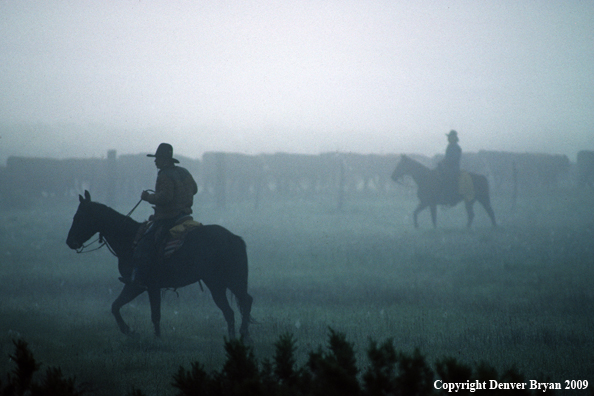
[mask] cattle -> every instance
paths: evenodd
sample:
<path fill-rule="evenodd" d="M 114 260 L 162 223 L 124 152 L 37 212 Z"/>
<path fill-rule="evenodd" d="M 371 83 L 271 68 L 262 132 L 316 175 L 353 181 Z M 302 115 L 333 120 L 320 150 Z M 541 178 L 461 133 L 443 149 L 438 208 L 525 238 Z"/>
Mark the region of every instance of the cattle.
<path fill-rule="evenodd" d="M 250 199 L 254 199 L 257 207 L 263 187 L 263 166 L 260 157 L 239 153 L 215 152 L 205 152 L 202 158 L 202 166 L 198 182 L 206 196 L 215 198 L 218 207 L 224 207 L 227 202 L 241 202 Z"/>
<path fill-rule="evenodd" d="M 470 171 L 480 172 L 487 175 L 492 185 L 492 191 L 500 193 L 506 193 L 517 190 L 529 194 L 554 190 L 559 187 L 560 183 L 569 177 L 570 161 L 566 155 L 537 153 L 520 153 L 485 151 L 480 150 L 474 163 L 481 168 L 466 169 Z"/>
<path fill-rule="evenodd" d="M 296 197 L 303 199 L 315 199 L 320 196 L 366 196 L 379 196 L 404 187 L 390 183 L 388 178 L 399 157 L 395 154 L 368 154 L 329 152 L 317 155 L 288 153 L 250 155 L 239 153 L 205 152 L 201 159 L 180 158 L 185 167 L 193 174 L 199 186 L 199 197 L 207 201 L 214 200 L 221 208 L 227 203 L 254 201 L 256 209 L 262 199 Z M 96 191 L 99 198 L 112 204 L 138 201 L 141 190 L 154 188 L 156 170 L 145 154 L 115 156 L 115 151 L 108 152 L 108 158 L 70 159 L 56 159 L 9 157 L 5 168 L 0 169 L 0 187 L 2 204 L 8 207 L 29 206 L 32 200 L 46 196 L 73 196 L 86 189 Z M 487 175 L 493 194 L 538 193 L 556 189 L 560 184 L 568 179 L 570 164 L 566 155 L 480 151 L 476 153 L 463 153 L 461 167 L 467 171 Z M 578 155 L 579 181 L 581 185 L 594 185 L 594 151 L 581 151 Z M 408 155 L 432 169 L 441 158 L 441 154 L 431 157 L 412 154 Z"/>

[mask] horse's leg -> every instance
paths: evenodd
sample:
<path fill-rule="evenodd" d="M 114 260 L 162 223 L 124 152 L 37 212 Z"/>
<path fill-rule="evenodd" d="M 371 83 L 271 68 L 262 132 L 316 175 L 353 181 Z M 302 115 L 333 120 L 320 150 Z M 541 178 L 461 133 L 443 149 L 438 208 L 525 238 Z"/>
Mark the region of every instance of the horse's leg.
<path fill-rule="evenodd" d="M 437 214 L 437 205 L 434 204 L 430 206 L 431 217 L 434 228 L 438 227 L 437 226 L 437 222 L 436 218 Z"/>
<path fill-rule="evenodd" d="M 124 334 L 128 335 L 132 335 L 133 333 L 128 325 L 126 324 L 121 315 L 120 312 L 121 307 L 127 304 L 136 298 L 136 297 L 144 292 L 144 289 L 136 287 L 137 286 L 126 284 L 117 298 L 112 304 L 111 311 L 115 318 L 119 328 Z"/>
<path fill-rule="evenodd" d="M 474 200 L 470 201 L 465 201 L 465 206 L 467 213 L 467 228 L 470 228 L 472 224 L 474 216 L 473 206 L 474 202 Z"/>
<path fill-rule="evenodd" d="M 494 212 L 491 206 L 488 182 L 484 176 L 481 181 L 480 177 L 476 180 L 473 179 L 473 183 L 475 184 L 475 188 L 477 192 L 476 196 L 476 200 L 478 200 L 485 210 L 491 220 L 493 228 L 497 226 L 496 222 Z"/>
<path fill-rule="evenodd" d="M 427 204 L 419 203 L 419 204 L 413 213 L 413 217 L 414 223 L 415 228 L 418 228 L 418 214 L 428 206 Z"/>
<path fill-rule="evenodd" d="M 230 340 L 235 339 L 235 328 L 234 313 L 229 304 L 226 294 L 226 288 L 217 284 L 209 287 L 213 299 L 215 303 L 221 310 L 227 323 L 228 327 L 228 334 Z"/>
<path fill-rule="evenodd" d="M 153 324 L 156 337 L 160 337 L 160 330 L 161 308 L 161 298 L 160 289 L 152 287 L 148 291 L 149 299 L 151 310 L 151 319 Z"/>
<path fill-rule="evenodd" d="M 248 326 L 249 326 L 251 319 L 251 310 L 253 299 L 247 292 L 247 289 L 241 293 L 234 293 L 238 299 L 238 303 L 242 319 L 241 325 L 239 331 L 241 339 L 247 342 L 250 342 L 250 338 Z"/>

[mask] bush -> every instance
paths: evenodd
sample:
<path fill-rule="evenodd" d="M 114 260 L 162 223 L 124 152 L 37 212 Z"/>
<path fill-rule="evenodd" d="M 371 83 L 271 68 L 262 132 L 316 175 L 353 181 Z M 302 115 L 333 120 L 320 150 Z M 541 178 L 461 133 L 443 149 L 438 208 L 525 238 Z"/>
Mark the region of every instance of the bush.
<path fill-rule="evenodd" d="M 41 364 L 37 363 L 27 344 L 24 340 L 13 341 L 15 351 L 14 355 L 10 355 L 11 360 L 18 366 L 8 376 L 8 382 L 6 386 L 0 383 L 0 396 L 19 396 L 23 395 L 40 396 L 79 396 L 84 394 L 83 390 L 77 388 L 74 378 L 65 378 L 60 368 L 49 367 L 46 371 L 44 376 L 40 382 L 33 382 L 34 373 L 39 370 Z"/>
<path fill-rule="evenodd" d="M 225 340 L 226 361 L 221 371 L 207 372 L 202 364 L 194 361 L 188 371 L 181 366 L 173 376 L 172 386 L 178 390 L 177 396 L 239 396 L 243 395 L 300 396 L 323 396 L 342 395 L 365 396 L 412 395 L 427 396 L 448 394 L 447 390 L 434 388 L 434 380 L 439 379 L 444 383 L 466 384 L 494 380 L 498 382 L 525 382 L 524 377 L 514 366 L 501 374 L 489 364 L 482 362 L 473 367 L 459 362 L 454 358 L 448 357 L 437 360 L 433 370 L 417 348 L 410 354 L 396 351 L 391 338 L 380 344 L 370 339 L 367 354 L 370 364 L 361 372 L 357 367 L 353 345 L 347 341 L 346 335 L 329 328 L 328 347 L 309 352 L 307 361 L 303 367 L 298 367 L 295 357 L 296 341 L 291 333 L 282 334 L 275 344 L 276 351 L 272 359 L 265 359 L 260 366 L 251 347 L 238 340 Z M 15 353 L 9 357 L 16 363 L 16 368 L 7 376 L 8 382 L 6 386 L 0 383 L 0 396 L 42 395 L 61 396 L 78 396 L 86 393 L 77 386 L 73 378 L 65 378 L 59 368 L 48 368 L 40 382 L 34 382 L 34 375 L 40 368 L 24 340 L 14 341 Z M 535 395 L 537 391 L 527 390 L 487 390 L 489 394 L 522 395 Z M 132 388 L 126 396 L 145 396 L 140 389 Z M 472 394 L 471 390 L 460 390 L 458 394 Z M 547 390 L 548 395 L 555 393 L 551 390 Z"/>
<path fill-rule="evenodd" d="M 513 367 L 500 376 L 494 368 L 485 363 L 478 364 L 476 368 L 460 363 L 454 358 L 448 357 L 438 360 L 433 370 L 418 349 L 409 354 L 397 352 L 391 338 L 380 344 L 371 339 L 367 351 L 370 365 L 361 373 L 357 367 L 353 345 L 347 341 L 345 335 L 330 328 L 327 347 L 311 351 L 305 365 L 298 369 L 295 358 L 296 342 L 292 334 L 284 333 L 275 344 L 276 350 L 273 360 L 265 359 L 259 370 L 251 348 L 238 341 L 226 341 L 227 360 L 221 372 L 206 373 L 201 365 L 193 362 L 191 370 L 186 371 L 181 366 L 172 385 L 181 391 L 177 396 L 213 395 L 331 396 L 336 395 L 370 396 L 393 395 L 413 395 L 426 396 L 447 394 L 446 390 L 434 388 L 434 381 L 439 378 L 444 382 L 466 383 L 475 381 L 524 382 L 524 377 Z M 536 393 L 528 390 L 514 392 L 506 389 L 506 395 L 531 395 Z M 552 390 L 547 390 L 547 394 L 554 394 Z M 498 392 L 488 390 L 490 395 Z M 471 391 L 462 391 L 463 395 Z"/>

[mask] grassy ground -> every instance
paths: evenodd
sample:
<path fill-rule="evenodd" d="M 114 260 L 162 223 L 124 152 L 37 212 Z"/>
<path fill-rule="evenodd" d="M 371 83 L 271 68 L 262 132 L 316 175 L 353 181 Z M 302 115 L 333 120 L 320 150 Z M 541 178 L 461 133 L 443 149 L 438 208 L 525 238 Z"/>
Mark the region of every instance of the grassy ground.
<path fill-rule="evenodd" d="M 271 358 L 278 335 L 290 330 L 298 341 L 300 363 L 304 362 L 308 352 L 327 342 L 328 326 L 345 333 L 358 351 L 359 367 L 365 365 L 365 353 L 370 337 L 380 342 L 392 337 L 397 348 L 409 352 L 418 346 L 430 362 L 447 355 L 468 363 L 484 360 L 501 369 L 514 365 L 530 379 L 555 381 L 586 379 L 594 386 L 594 364 L 591 358 L 594 347 L 594 218 L 592 193 L 557 192 L 551 195 L 520 199 L 513 213 L 507 200 L 494 198 L 494 208 L 501 226 L 493 230 L 482 208 L 476 207 L 475 227 L 466 231 L 464 206 L 438 211 L 438 229 L 431 228 L 428 211 L 420 216 L 421 229 L 414 230 L 410 215 L 416 203 L 413 197 L 348 198 L 341 212 L 330 198 L 298 199 L 264 203 L 255 211 L 252 204 L 232 204 L 224 211 L 199 200 L 195 205 L 200 222 L 221 224 L 245 238 L 250 262 L 250 292 L 254 298 L 253 317 L 260 323 L 251 327 L 255 355 L 260 359 Z M 125 394 L 133 385 L 152 395 L 174 395 L 171 374 L 197 360 L 212 370 L 219 369 L 224 361 L 223 338 L 227 331 L 224 319 L 206 291 L 195 285 L 164 295 L 161 341 L 153 338 L 146 295 L 121 310 L 125 318 L 140 336 L 132 339 L 120 334 L 110 313 L 110 305 L 120 291 L 116 261 L 107 250 L 79 255 L 67 248 L 65 238 L 78 201 L 75 197 L 59 205 L 39 204 L 33 210 L 0 212 L 0 301 L 0 373 L 13 369 L 7 357 L 13 350 L 12 339 L 24 338 L 44 366 L 58 366 L 101 395 Z M 149 206 L 142 206 L 132 216 L 139 220 L 147 217 Z M 134 203 L 118 209 L 125 214 Z"/>

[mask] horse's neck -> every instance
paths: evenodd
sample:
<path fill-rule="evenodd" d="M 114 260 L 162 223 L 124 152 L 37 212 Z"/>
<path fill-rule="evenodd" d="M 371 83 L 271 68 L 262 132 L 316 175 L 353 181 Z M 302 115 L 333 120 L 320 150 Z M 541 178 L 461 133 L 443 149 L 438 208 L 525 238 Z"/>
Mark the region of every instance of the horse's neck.
<path fill-rule="evenodd" d="M 409 166 L 410 173 L 413 178 L 417 183 L 418 185 L 418 181 L 425 179 L 430 175 L 432 171 L 431 170 L 420 163 L 416 161 L 410 160 L 410 168 Z"/>
<path fill-rule="evenodd" d="M 127 245 L 132 243 L 140 224 L 129 217 L 122 214 L 104 205 L 99 205 L 96 214 L 98 221 L 100 234 L 107 239 L 111 246 L 115 249 L 119 245 Z"/>

